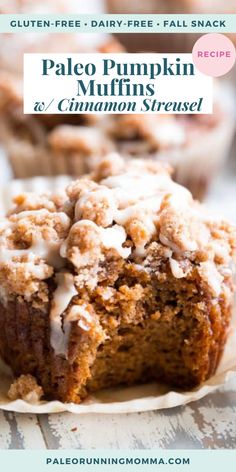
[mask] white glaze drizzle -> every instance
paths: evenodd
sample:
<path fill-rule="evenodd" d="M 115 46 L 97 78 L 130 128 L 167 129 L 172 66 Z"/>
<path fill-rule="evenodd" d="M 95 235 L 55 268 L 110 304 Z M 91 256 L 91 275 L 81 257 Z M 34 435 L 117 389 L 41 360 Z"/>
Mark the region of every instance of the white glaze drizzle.
<path fill-rule="evenodd" d="M 10 249 L 4 246 L 0 246 L 0 264 L 8 264 L 15 258 L 19 259 L 26 256 L 33 267 L 34 261 L 38 258 L 45 260 L 48 264 L 56 269 L 60 269 L 65 264 L 59 252 L 61 244 L 61 241 L 54 241 L 49 239 L 45 240 L 40 233 L 34 234 L 33 233 L 31 245 L 28 249 Z M 44 209 L 39 210 L 23 211 L 18 214 L 14 215 L 14 217 L 17 221 L 32 216 L 38 216 L 42 217 L 48 215 L 48 211 Z M 0 229 L 5 229 L 5 233 L 0 238 L 2 241 L 4 237 L 9 236 L 14 230 L 16 224 L 15 221 L 10 221 L 4 218 L 0 220 Z M 55 214 L 65 226 L 69 224 L 69 219 L 67 215 L 62 212 Z"/>
<path fill-rule="evenodd" d="M 54 293 L 50 315 L 50 319 L 51 335 L 50 339 L 52 348 L 54 349 L 56 355 L 64 355 L 66 351 L 67 347 L 67 341 L 63 331 L 62 324 L 62 319 L 61 317 L 65 312 L 74 296 L 78 294 L 74 284 L 74 279 L 73 275 L 67 272 L 61 272 L 56 275 L 57 288 Z"/>

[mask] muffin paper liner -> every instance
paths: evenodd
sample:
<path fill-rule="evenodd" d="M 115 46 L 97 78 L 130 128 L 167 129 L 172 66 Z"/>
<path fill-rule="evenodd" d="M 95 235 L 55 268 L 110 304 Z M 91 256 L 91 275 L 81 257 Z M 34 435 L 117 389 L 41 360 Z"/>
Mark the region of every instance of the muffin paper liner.
<path fill-rule="evenodd" d="M 10 401 L 7 395 L 9 388 L 13 378 L 10 370 L 0 359 L 0 409 L 8 411 L 13 411 L 23 413 L 35 413 L 39 414 L 48 413 L 54 413 L 66 411 L 78 414 L 95 413 L 112 414 L 137 412 L 170 408 L 186 404 L 199 399 L 214 391 L 236 376 L 236 316 L 234 316 L 224 354 L 216 374 L 203 384 L 194 390 L 190 391 L 171 390 L 166 386 L 155 383 L 126 388 L 117 388 L 99 392 L 95 395 L 89 396 L 82 404 L 64 403 L 57 401 L 42 401 L 33 404 L 22 400 Z M 34 179 L 13 181 L 9 183 L 8 187 L 0 190 L 0 217 L 9 209 L 9 207 L 13 196 L 24 191 L 32 191 L 40 193 L 50 190 L 56 190 L 66 185 L 71 179 L 66 176 L 52 178 L 43 178 L 39 177 Z"/>
<path fill-rule="evenodd" d="M 143 143 L 146 142 L 146 148 L 144 157 L 149 157 L 169 163 L 173 167 L 175 178 L 179 183 L 189 188 L 192 193 L 199 199 L 203 198 L 228 157 L 235 127 L 235 93 L 234 88 L 228 79 L 215 80 L 213 96 L 218 118 L 212 125 L 205 124 L 195 125 L 191 132 L 191 118 L 186 119 L 190 124 L 190 129 L 186 125 L 186 142 L 176 146 L 173 142 L 168 149 L 148 151 L 149 137 L 143 138 Z M 23 140 L 21 133 L 15 131 L 15 127 L 7 112 L 2 112 L 2 118 L 0 122 L 0 134 L 14 177 L 18 179 L 31 178 L 38 175 L 45 176 L 61 175 L 65 174 L 74 175 L 81 175 L 93 169 L 103 155 L 115 150 L 127 157 L 137 154 L 141 157 L 142 153 L 139 140 L 120 142 L 113 139 L 106 127 L 101 127 L 94 123 L 95 131 L 101 133 L 99 140 L 100 144 L 89 150 L 87 155 L 79 144 L 73 149 L 66 147 L 55 147 L 52 143 L 57 135 L 56 142 L 61 140 L 60 127 L 56 126 L 50 132 L 45 129 L 42 137 L 37 139 L 37 143 L 25 137 L 30 133 L 27 127 L 31 124 L 36 134 L 37 128 L 36 123 L 30 122 L 24 126 L 26 135 Z M 91 141 L 96 140 L 92 135 Z M 85 127 L 89 132 L 89 125 Z"/>

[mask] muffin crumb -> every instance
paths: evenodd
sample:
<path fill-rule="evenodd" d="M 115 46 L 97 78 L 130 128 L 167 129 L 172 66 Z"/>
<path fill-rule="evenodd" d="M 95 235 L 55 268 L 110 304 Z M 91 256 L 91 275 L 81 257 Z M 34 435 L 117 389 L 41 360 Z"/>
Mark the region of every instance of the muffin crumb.
<path fill-rule="evenodd" d="M 9 389 L 8 394 L 9 399 L 13 401 L 19 399 L 23 400 L 30 403 L 36 403 L 40 401 L 44 394 L 42 387 L 37 384 L 36 378 L 31 375 L 22 375 L 14 380 Z"/>

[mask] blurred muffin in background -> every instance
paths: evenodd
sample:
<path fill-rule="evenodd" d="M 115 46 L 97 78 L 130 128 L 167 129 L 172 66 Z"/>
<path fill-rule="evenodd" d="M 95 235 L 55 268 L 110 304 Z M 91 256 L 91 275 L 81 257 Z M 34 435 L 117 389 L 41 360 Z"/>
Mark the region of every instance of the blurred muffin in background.
<path fill-rule="evenodd" d="M 223 0 L 145 0 L 145 2 L 141 2 L 138 0 L 106 0 L 107 9 L 112 10 L 113 13 L 138 14 L 154 14 L 197 13 L 234 13 L 236 10 L 235 0 L 229 0 L 226 2 Z"/>
<path fill-rule="evenodd" d="M 138 0 L 106 0 L 107 12 L 117 14 L 199 14 L 236 13 L 236 0 L 231 0 L 226 1 L 220 0 L 146 0 L 142 2 Z M 130 51 L 135 52 L 146 51 L 165 52 L 169 53 L 174 52 L 191 52 L 194 44 L 200 35 L 189 33 L 165 33 L 153 34 L 145 33 L 129 34 L 124 33 L 116 35 L 123 45 Z M 230 36 L 236 45 L 236 33 Z"/>
<path fill-rule="evenodd" d="M 221 167 L 228 153 L 232 140 L 234 125 L 234 112 L 233 108 L 234 96 L 231 87 L 224 85 L 216 87 L 217 92 L 214 101 L 214 113 L 210 115 L 139 115 L 133 114 L 127 115 L 75 114 L 42 115 L 44 114 L 26 115 L 22 114 L 23 98 L 21 81 L 16 88 L 16 81 L 7 81 L 0 77 L 0 134 L 9 158 L 15 177 L 20 178 L 30 177 L 38 175 L 53 175 L 68 174 L 74 176 L 78 176 L 93 170 L 106 154 L 113 151 L 117 151 L 128 159 L 133 157 L 150 158 L 166 162 L 173 167 L 175 180 L 189 188 L 196 198 L 202 199 L 215 176 Z"/>
<path fill-rule="evenodd" d="M 23 69 L 23 53 L 52 52 L 58 53 L 69 52 L 85 52 L 99 47 L 108 42 L 113 41 L 110 35 L 100 33 L 87 34 L 89 33 L 63 33 L 31 32 L 21 33 L 2 33 L 0 45 L 0 71 L 4 70 L 11 71 L 15 73 L 21 73 Z M 56 14 L 61 15 L 63 14 L 100 13 L 102 4 L 100 1 L 92 0 L 87 4 L 73 0 L 1 0 L 0 5 L 0 14 L 16 13 L 23 14 Z"/>
<path fill-rule="evenodd" d="M 83 114 L 23 115 L 22 59 L 24 52 L 54 51 L 81 52 L 88 51 L 119 52 L 123 50 L 119 43 L 108 35 L 56 34 L 32 33 L 18 34 L 5 35 L 0 47 L 0 139 L 6 150 L 15 178 L 22 178 L 43 175 L 57 175 L 66 174 L 78 176 L 88 172 L 95 168 L 103 156 L 113 151 L 118 151 L 128 159 L 134 157 L 149 157 L 166 162 L 174 168 L 174 179 L 190 189 L 196 198 L 203 198 L 209 186 L 225 159 L 231 144 L 234 126 L 234 114 L 232 108 L 234 101 L 231 89 L 220 86 L 215 100 L 213 115 L 100 115 Z M 29 0 L 2 2 L 1 12 L 37 12 L 41 11 L 46 12 L 46 8 L 54 4 L 54 11 L 49 9 L 49 13 L 77 12 L 74 0 L 66 1 L 60 0 L 55 8 L 55 2 L 44 1 L 40 3 Z M 128 2 L 131 9 L 134 2 Z M 87 11 L 85 5 L 83 11 Z"/>
<path fill-rule="evenodd" d="M 215 95 L 213 109 L 213 114 L 169 115 L 119 115 L 114 117 L 112 134 L 119 152 L 124 155 L 129 155 L 137 157 L 150 157 L 169 164 L 173 169 L 174 180 L 190 189 L 194 197 L 201 200 L 205 197 L 209 188 L 228 157 L 232 143 L 235 126 L 234 94 L 230 85 L 215 83 Z"/>

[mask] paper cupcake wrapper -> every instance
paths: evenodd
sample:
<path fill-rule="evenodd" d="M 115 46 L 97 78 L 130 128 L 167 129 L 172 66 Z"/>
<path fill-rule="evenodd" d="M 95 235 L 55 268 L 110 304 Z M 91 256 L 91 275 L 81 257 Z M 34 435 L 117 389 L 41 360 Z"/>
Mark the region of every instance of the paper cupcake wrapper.
<path fill-rule="evenodd" d="M 236 338 L 236 315 L 232 325 L 225 351 L 221 362 L 216 374 L 203 384 L 194 390 L 185 392 L 177 391 L 168 389 L 168 387 L 155 383 L 126 388 L 118 388 L 100 392 L 95 395 L 88 397 L 82 404 L 64 403 L 57 401 L 43 401 L 33 404 L 26 402 L 22 400 L 10 401 L 7 395 L 8 390 L 12 381 L 12 375 L 10 369 L 0 360 L 0 408 L 4 410 L 25 413 L 34 413 L 39 414 L 50 413 L 54 413 L 66 411 L 78 414 L 93 413 L 115 414 L 122 413 L 127 413 L 156 410 L 180 406 L 199 399 L 214 391 L 236 376 L 236 356 L 235 352 Z M 0 189 L 0 214 L 1 216 L 9 210 L 12 198 L 19 193 L 26 191 L 30 191 L 41 193 L 47 191 L 54 191 L 64 186 L 70 182 L 71 178 L 67 176 L 52 178 L 37 178 L 26 180 L 18 180 L 10 182 L 7 188 Z"/>

